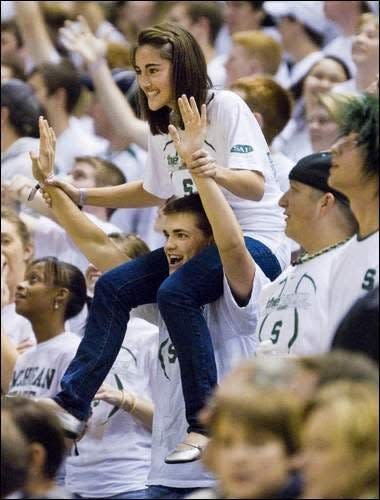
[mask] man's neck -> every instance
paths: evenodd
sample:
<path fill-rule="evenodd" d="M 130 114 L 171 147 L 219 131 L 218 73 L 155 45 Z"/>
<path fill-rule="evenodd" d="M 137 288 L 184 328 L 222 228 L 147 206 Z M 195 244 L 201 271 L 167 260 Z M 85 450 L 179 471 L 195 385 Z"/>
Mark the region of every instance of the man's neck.
<path fill-rule="evenodd" d="M 367 196 L 363 193 L 359 193 L 357 197 L 353 198 L 350 197 L 350 203 L 351 209 L 355 217 L 358 222 L 359 228 L 358 232 L 360 237 L 363 238 L 375 232 L 379 229 L 379 198 L 378 194 L 371 192 Z"/>
<path fill-rule="evenodd" d="M 109 141 L 112 151 L 122 151 L 128 148 L 130 144 L 130 143 L 126 141 L 125 137 L 119 135 L 114 133 L 110 133 L 108 137 L 105 135 L 102 136 Z"/>
<path fill-rule="evenodd" d="M 351 232 L 344 228 L 342 228 L 336 224 L 321 224 L 318 229 L 313 228 L 309 233 L 311 237 L 306 241 L 299 242 L 308 254 L 313 254 L 347 239 L 352 236 Z"/>
<path fill-rule="evenodd" d="M 84 212 L 91 214 L 95 216 L 99 219 L 105 222 L 107 222 L 108 221 L 107 216 L 107 209 L 103 207 L 91 206 L 89 205 L 84 207 Z"/>
<path fill-rule="evenodd" d="M 69 121 L 70 115 L 64 111 L 59 109 L 55 112 L 49 112 L 48 115 L 49 123 L 50 125 L 53 129 L 57 137 L 59 137 L 69 126 Z"/>
<path fill-rule="evenodd" d="M 20 137 L 11 127 L 7 127 L 2 131 L 1 138 L 1 153 L 3 153 L 7 151 Z"/>
<path fill-rule="evenodd" d="M 206 60 L 206 63 L 209 64 L 216 56 L 216 52 L 213 46 L 208 43 L 205 43 L 201 45 L 201 47 L 203 52 Z"/>

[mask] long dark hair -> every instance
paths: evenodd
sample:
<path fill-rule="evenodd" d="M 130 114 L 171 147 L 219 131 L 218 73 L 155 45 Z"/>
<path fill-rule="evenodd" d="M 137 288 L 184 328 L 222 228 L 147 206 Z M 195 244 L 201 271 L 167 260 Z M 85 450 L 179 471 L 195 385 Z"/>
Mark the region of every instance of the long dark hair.
<path fill-rule="evenodd" d="M 132 52 L 132 65 L 136 67 L 136 50 L 143 45 L 151 45 L 160 51 L 160 56 L 172 63 L 172 82 L 176 107 L 175 111 L 178 116 L 177 99 L 184 94 L 195 98 L 198 108 L 206 102 L 208 89 L 213 85 L 207 74 L 207 64 L 201 48 L 193 36 L 186 30 L 174 24 L 168 23 L 163 23 L 143 30 L 139 33 L 137 43 Z M 170 122 L 170 108 L 166 106 L 156 111 L 151 111 L 148 106 L 147 99 L 143 91 L 139 88 L 139 100 L 142 117 L 149 122 L 151 133 L 155 135 L 168 132 L 168 126 Z"/>

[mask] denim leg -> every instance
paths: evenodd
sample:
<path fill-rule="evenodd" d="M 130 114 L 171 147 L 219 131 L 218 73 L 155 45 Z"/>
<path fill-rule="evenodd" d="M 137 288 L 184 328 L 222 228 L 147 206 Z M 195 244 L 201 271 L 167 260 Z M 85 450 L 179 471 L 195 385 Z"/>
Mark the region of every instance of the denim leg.
<path fill-rule="evenodd" d="M 197 416 L 217 383 L 217 370 L 212 342 L 208 327 L 201 310 L 202 306 L 219 299 L 223 292 L 223 269 L 217 248 L 213 245 L 208 247 L 202 252 L 190 260 L 164 281 L 158 290 L 157 301 L 161 314 L 166 324 L 171 339 L 176 350 L 180 367 L 182 386 L 186 410 L 186 418 L 189 425 L 188 432 L 206 433 L 203 427 L 199 422 Z M 246 237 L 246 244 L 249 251 L 264 272 L 274 278 L 282 271 L 276 258 L 266 246 L 256 240 Z"/>
<path fill-rule="evenodd" d="M 81 420 L 86 420 L 89 416 L 91 401 L 110 370 L 122 345 L 129 319 L 130 310 L 140 305 L 156 302 L 156 294 L 161 283 L 168 275 L 168 265 L 163 249 L 159 249 L 149 254 L 133 260 L 106 273 L 100 277 L 95 287 L 95 293 L 89 314 L 84 336 L 78 348 L 76 355 L 68 367 L 61 381 L 62 390 L 53 399 L 68 411 Z"/>
<path fill-rule="evenodd" d="M 155 499 L 153 500 L 162 499 L 184 499 L 188 497 L 188 496 L 196 491 L 203 489 L 201 488 L 177 488 L 162 486 L 156 486 L 155 485 L 147 487 L 145 499 Z"/>

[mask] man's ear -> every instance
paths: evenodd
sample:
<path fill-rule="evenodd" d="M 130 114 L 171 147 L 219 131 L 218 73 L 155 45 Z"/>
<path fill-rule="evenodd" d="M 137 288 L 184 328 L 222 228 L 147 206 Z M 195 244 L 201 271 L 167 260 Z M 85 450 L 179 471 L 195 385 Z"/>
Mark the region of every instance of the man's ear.
<path fill-rule="evenodd" d="M 263 129 L 264 125 L 264 119 L 261 113 L 257 112 L 253 112 L 253 114 L 257 121 L 261 129 Z"/>

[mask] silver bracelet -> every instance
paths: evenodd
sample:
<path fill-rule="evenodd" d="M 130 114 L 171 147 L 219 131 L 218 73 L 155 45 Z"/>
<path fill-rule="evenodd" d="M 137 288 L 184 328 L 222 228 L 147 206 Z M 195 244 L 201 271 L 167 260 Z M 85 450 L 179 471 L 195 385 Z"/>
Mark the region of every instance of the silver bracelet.
<path fill-rule="evenodd" d="M 86 197 L 86 192 L 84 188 L 79 188 L 79 206 L 84 206 Z"/>

